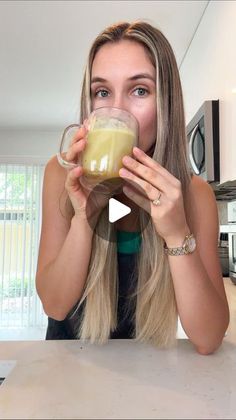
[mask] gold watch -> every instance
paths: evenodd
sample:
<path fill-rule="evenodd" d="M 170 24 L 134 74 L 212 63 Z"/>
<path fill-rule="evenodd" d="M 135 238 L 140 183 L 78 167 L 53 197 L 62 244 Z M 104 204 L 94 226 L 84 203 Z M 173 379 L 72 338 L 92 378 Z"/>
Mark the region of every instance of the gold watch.
<path fill-rule="evenodd" d="M 175 256 L 184 255 L 188 254 L 193 253 L 196 248 L 196 240 L 193 234 L 188 234 L 190 235 L 185 236 L 185 238 L 182 246 L 180 247 L 173 248 L 169 248 L 165 245 L 164 249 L 166 254 L 168 255 Z"/>

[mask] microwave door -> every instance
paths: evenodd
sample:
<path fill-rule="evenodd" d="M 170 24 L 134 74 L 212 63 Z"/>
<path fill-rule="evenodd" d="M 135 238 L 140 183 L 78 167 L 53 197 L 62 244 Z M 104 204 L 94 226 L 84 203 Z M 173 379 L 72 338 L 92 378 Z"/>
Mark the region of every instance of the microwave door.
<path fill-rule="evenodd" d="M 193 130 L 190 137 L 189 144 L 189 157 L 192 168 L 196 175 L 200 175 L 202 172 L 204 168 L 205 164 L 205 149 L 204 138 L 202 134 L 198 124 L 197 124 Z"/>
<path fill-rule="evenodd" d="M 232 272 L 236 273 L 236 234 L 232 233 L 229 233 L 229 268 L 230 272 Z"/>

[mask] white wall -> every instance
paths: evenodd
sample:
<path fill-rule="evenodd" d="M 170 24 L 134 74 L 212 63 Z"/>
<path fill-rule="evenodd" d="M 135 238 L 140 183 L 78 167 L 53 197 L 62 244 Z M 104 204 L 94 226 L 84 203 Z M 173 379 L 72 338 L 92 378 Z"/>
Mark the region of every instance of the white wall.
<path fill-rule="evenodd" d="M 220 99 L 220 158 L 221 182 L 236 179 L 236 93 L 232 93 L 232 89 L 236 87 L 236 1 L 211 1 L 208 6 L 187 53 L 180 69 L 180 73 L 183 89 L 185 105 L 186 119 L 187 124 L 205 100 Z"/>
<path fill-rule="evenodd" d="M 10 129 L 8 130 L 0 130 L 0 163 L 34 163 L 45 164 L 51 157 L 57 153 L 63 131 L 50 130 L 44 131 L 36 129 L 34 130 L 16 130 Z"/>

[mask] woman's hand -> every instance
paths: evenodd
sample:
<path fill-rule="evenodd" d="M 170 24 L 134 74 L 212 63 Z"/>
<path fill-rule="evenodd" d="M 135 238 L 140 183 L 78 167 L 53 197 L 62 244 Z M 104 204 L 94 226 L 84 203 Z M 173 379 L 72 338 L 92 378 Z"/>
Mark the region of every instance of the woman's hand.
<path fill-rule="evenodd" d="M 139 206 L 149 213 L 151 216 L 157 232 L 165 241 L 168 247 L 172 247 L 181 246 L 184 238 L 189 232 L 189 228 L 187 224 L 184 207 L 181 185 L 180 181 L 177 179 L 164 168 L 141 150 L 135 146 L 132 153 L 137 160 L 130 157 L 125 156 L 122 161 L 125 167 L 120 170 L 119 175 L 126 181 L 132 185 L 123 188 L 125 194 L 130 198 Z M 153 200 L 157 199 L 160 195 L 160 205 L 153 204 Z"/>
<path fill-rule="evenodd" d="M 102 209 L 107 205 L 108 199 L 107 197 L 99 193 L 95 194 L 88 190 L 83 187 L 80 181 L 80 178 L 83 174 L 83 170 L 82 166 L 78 166 L 68 170 L 68 174 L 66 179 L 65 186 L 75 212 L 76 216 L 88 219 L 89 218 L 98 217 Z M 83 124 L 78 130 L 71 142 L 71 144 L 67 152 L 65 157 L 68 162 L 78 162 L 79 154 L 85 149 L 87 142 L 86 138 L 87 130 Z M 88 200 L 89 196 L 92 197 Z"/>

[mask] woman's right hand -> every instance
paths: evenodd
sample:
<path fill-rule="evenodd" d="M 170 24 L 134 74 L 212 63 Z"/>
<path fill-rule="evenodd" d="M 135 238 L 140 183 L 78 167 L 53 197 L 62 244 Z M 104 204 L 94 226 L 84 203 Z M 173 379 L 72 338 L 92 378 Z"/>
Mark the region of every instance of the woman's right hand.
<path fill-rule="evenodd" d="M 68 170 L 68 174 L 66 179 L 65 186 L 66 189 L 75 212 L 75 215 L 84 219 L 93 218 L 97 218 L 101 212 L 103 208 L 107 205 L 109 199 L 110 198 L 102 194 L 96 193 L 91 194 L 89 190 L 85 189 L 80 182 L 80 178 L 83 174 L 83 169 L 81 165 L 76 167 Z M 66 161 L 71 162 L 78 162 L 80 153 L 85 149 L 87 144 L 86 136 L 87 130 L 83 124 L 76 133 L 66 154 Z M 88 200 L 90 194 L 90 199 Z"/>

